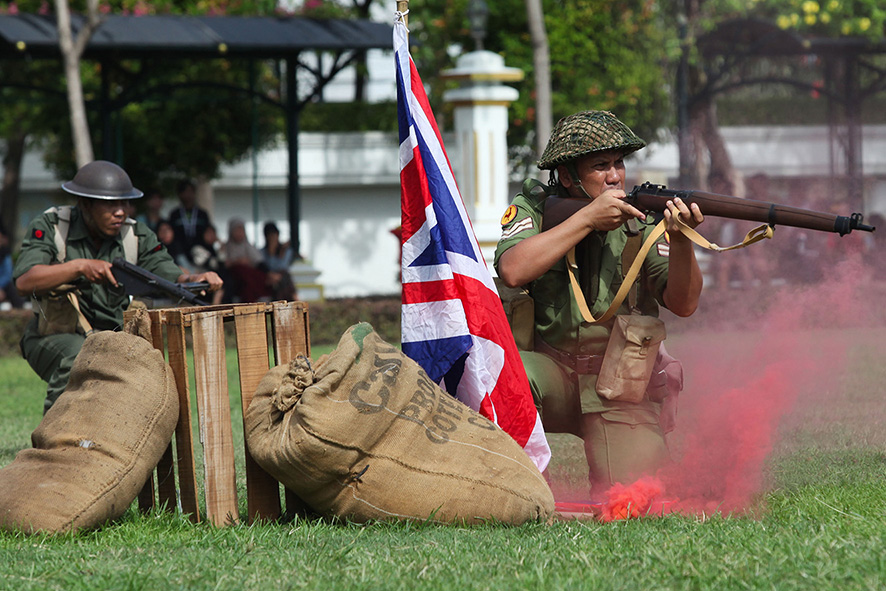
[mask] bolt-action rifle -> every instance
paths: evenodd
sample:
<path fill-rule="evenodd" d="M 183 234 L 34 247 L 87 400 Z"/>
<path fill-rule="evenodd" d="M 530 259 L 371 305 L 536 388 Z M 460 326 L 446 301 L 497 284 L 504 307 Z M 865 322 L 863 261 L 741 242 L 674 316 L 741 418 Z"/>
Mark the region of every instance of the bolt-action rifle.
<path fill-rule="evenodd" d="M 664 186 L 647 182 L 633 188 L 623 200 L 644 213 L 661 213 L 667 208 L 666 202 L 678 197 L 687 204 L 696 203 L 704 215 L 765 223 L 771 226 L 780 225 L 837 233 L 842 236 L 854 230 L 873 232 L 875 227 L 863 224 L 863 215 L 859 213 L 843 216 L 777 204 L 693 190 L 669 190 Z M 562 222 L 591 202 L 586 198 L 564 198 L 551 195 L 546 198 L 542 231 L 548 229 Z"/>
<path fill-rule="evenodd" d="M 119 285 L 123 288 L 126 294 L 135 297 L 144 296 L 153 297 L 162 296 L 200 306 L 208 304 L 196 294 L 209 290 L 209 282 L 176 283 L 165 279 L 119 257 L 112 261 L 112 272 Z"/>

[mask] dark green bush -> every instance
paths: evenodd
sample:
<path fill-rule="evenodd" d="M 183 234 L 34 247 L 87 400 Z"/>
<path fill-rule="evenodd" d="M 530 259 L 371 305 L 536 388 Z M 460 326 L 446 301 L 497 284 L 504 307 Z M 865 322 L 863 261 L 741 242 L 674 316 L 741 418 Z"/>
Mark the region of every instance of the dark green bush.
<path fill-rule="evenodd" d="M 0 312 L 0 356 L 20 356 L 19 341 L 24 331 L 25 326 L 34 314 L 29 310 L 11 310 L 9 311 Z"/>
<path fill-rule="evenodd" d="M 384 340 L 395 345 L 400 343 L 401 302 L 399 296 L 379 296 L 379 297 L 327 299 L 323 302 L 309 303 L 309 315 L 311 343 L 315 345 L 337 344 L 342 334 L 352 325 L 361 322 L 368 322 Z"/>

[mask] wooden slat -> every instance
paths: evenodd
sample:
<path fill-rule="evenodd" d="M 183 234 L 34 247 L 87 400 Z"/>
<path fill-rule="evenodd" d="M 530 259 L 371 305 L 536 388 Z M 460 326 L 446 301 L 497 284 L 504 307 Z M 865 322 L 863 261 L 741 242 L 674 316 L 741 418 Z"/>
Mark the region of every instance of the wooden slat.
<path fill-rule="evenodd" d="M 172 369 L 179 395 L 179 418 L 175 433 L 176 462 L 178 469 L 179 487 L 182 511 L 195 523 L 200 521 L 199 504 L 198 500 L 193 445 L 191 415 L 191 409 L 183 316 L 180 310 L 166 310 L 163 315 L 167 328 L 167 339 L 168 361 Z"/>
<path fill-rule="evenodd" d="M 207 517 L 215 525 L 223 525 L 238 522 L 238 512 L 232 429 L 225 357 L 223 318 L 219 312 L 195 313 L 191 319 L 193 345 L 196 393 L 201 440 L 204 452 L 204 483 Z"/>
<path fill-rule="evenodd" d="M 264 306 L 238 306 L 234 311 L 238 358 L 242 411 L 244 418 L 244 434 L 246 411 L 261 380 L 269 370 L 269 350 L 267 330 L 267 319 Z M 275 479 L 262 469 L 249 453 L 248 446 L 245 444 L 246 474 L 248 515 L 251 522 L 257 519 L 274 520 L 280 517 L 280 485 Z"/>
<path fill-rule="evenodd" d="M 140 491 L 137 498 L 139 510 L 143 513 L 149 512 L 154 507 L 154 472 L 152 471 L 145 484 Z"/>
<path fill-rule="evenodd" d="M 174 474 L 174 462 L 172 440 L 170 442 L 159 461 L 156 469 L 157 477 L 158 499 L 161 506 L 165 506 L 169 510 L 173 510 L 177 507 L 176 496 L 176 488 Z M 151 332 L 153 347 L 164 353 L 163 324 L 161 320 L 161 312 L 152 310 L 149 314 L 151 322 Z"/>
<path fill-rule="evenodd" d="M 151 510 L 155 504 L 155 486 L 154 471 L 152 471 L 137 497 L 138 501 L 139 510 L 145 513 Z M 160 331 L 162 336 L 162 327 L 154 326 L 152 317 L 151 329 L 152 333 L 152 345 L 163 354 L 164 351 L 161 337 L 159 347 L 157 344 L 157 339 L 153 337 L 156 331 Z M 124 313 L 124 325 L 126 325 L 135 314 L 135 310 L 126 310 Z"/>
<path fill-rule="evenodd" d="M 307 304 L 303 302 L 273 302 L 274 351 L 277 365 L 288 363 L 298 355 L 310 356 L 310 344 L 308 322 Z M 285 503 L 286 511 L 289 516 L 307 514 L 308 506 L 290 489 L 284 488 Z"/>
<path fill-rule="evenodd" d="M 277 365 L 289 362 L 299 354 L 310 357 L 310 346 L 308 326 L 307 304 L 303 302 L 273 302 L 274 318 L 274 348 Z"/>

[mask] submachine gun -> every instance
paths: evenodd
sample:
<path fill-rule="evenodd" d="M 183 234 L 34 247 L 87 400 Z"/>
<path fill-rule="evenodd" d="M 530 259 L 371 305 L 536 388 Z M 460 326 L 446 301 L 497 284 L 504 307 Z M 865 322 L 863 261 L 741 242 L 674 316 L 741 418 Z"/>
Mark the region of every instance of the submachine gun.
<path fill-rule="evenodd" d="M 777 204 L 693 190 L 675 190 L 647 182 L 633 188 L 623 201 L 646 213 L 661 213 L 667 208 L 667 201 L 680 197 L 686 204 L 697 203 L 703 215 L 764 223 L 771 226 L 780 225 L 837 233 L 843 236 L 854 230 L 873 232 L 876 228 L 863 223 L 863 215 L 859 213 L 843 216 Z M 591 202 L 588 198 L 564 198 L 551 195 L 546 198 L 544 212 L 543 231 L 557 225 Z"/>
<path fill-rule="evenodd" d="M 209 305 L 206 301 L 200 298 L 198 294 L 209 289 L 209 282 L 176 283 L 165 279 L 127 261 L 121 257 L 113 259 L 112 266 L 112 273 L 118 283 L 128 295 L 136 297 L 165 297 L 178 301 L 182 301 L 199 306 Z"/>

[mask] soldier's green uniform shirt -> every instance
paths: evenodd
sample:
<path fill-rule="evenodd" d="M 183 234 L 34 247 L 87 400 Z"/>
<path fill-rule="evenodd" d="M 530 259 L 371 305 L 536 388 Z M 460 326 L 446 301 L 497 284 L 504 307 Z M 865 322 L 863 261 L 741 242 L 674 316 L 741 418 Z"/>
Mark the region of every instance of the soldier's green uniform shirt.
<path fill-rule="evenodd" d="M 584 321 L 572 292 L 565 257 L 527 287 L 534 302 L 536 338 L 541 338 L 550 346 L 573 355 L 604 355 L 614 319 L 602 325 L 590 324 Z M 622 269 L 622 253 L 628 240 L 628 234 L 623 227 L 610 232 L 593 232 L 576 247 L 576 260 L 580 270 L 580 284 L 588 286 L 587 303 L 594 317 L 599 318 L 608 308 L 621 285 L 626 269 Z M 638 282 L 637 307 L 641 313 L 657 317 L 667 280 L 669 243 L 662 236 L 646 256 Z M 520 241 L 535 235 L 541 231 L 545 197 L 535 198 L 519 193 L 510 204 L 517 209 L 506 214 L 512 219 L 502 226 L 502 235 L 496 250 L 494 264 L 497 270 L 501 255 Z M 582 413 L 599 413 L 616 414 L 621 409 L 631 409 L 631 415 L 646 414 L 650 422 L 657 421 L 660 404 L 645 400 L 634 404 L 602 399 L 595 392 L 596 375 L 578 375 Z M 652 223 L 638 221 L 644 240 L 654 227 Z M 618 314 L 630 314 L 629 304 L 625 300 Z"/>
<path fill-rule="evenodd" d="M 35 317 L 27 326 L 21 342 L 22 353 L 32 367 L 48 384 L 46 405 L 47 409 L 64 390 L 73 360 L 82 345 L 84 337 L 78 334 L 39 335 L 37 321 L 39 307 L 35 305 Z M 78 299 L 83 314 L 95 330 L 115 330 L 122 327 L 123 312 L 129 303 L 129 297 L 119 288 L 110 285 L 83 282 Z M 41 214 L 28 225 L 13 275 L 16 280 L 35 265 L 49 265 L 58 263 L 55 235 L 59 216 L 52 211 Z M 96 250 L 78 207 L 73 207 L 66 242 L 66 261 L 82 258 L 95 259 L 111 262 L 118 257 L 126 257 L 121 236 L 103 239 Z M 129 219 L 125 223 L 131 225 L 138 241 L 136 264 L 155 274 L 174 282 L 183 272 L 146 224 Z"/>
<path fill-rule="evenodd" d="M 129 297 L 109 284 L 97 284 L 85 282 L 80 289 L 79 303 L 85 317 L 95 330 L 112 330 L 120 328 L 123 322 L 123 312 L 129 302 Z M 14 279 L 18 278 L 34 266 L 56 264 L 58 252 L 55 242 L 55 234 L 59 216 L 53 212 L 46 212 L 34 219 L 27 229 L 14 271 Z M 116 258 L 125 256 L 121 236 L 103 239 L 96 251 L 79 208 L 73 207 L 71 213 L 71 220 L 66 243 L 66 261 L 77 259 L 95 259 L 111 262 Z M 174 282 L 182 272 L 152 231 L 144 223 L 126 220 L 132 226 L 138 240 L 138 256 L 136 264 L 155 274 Z"/>

